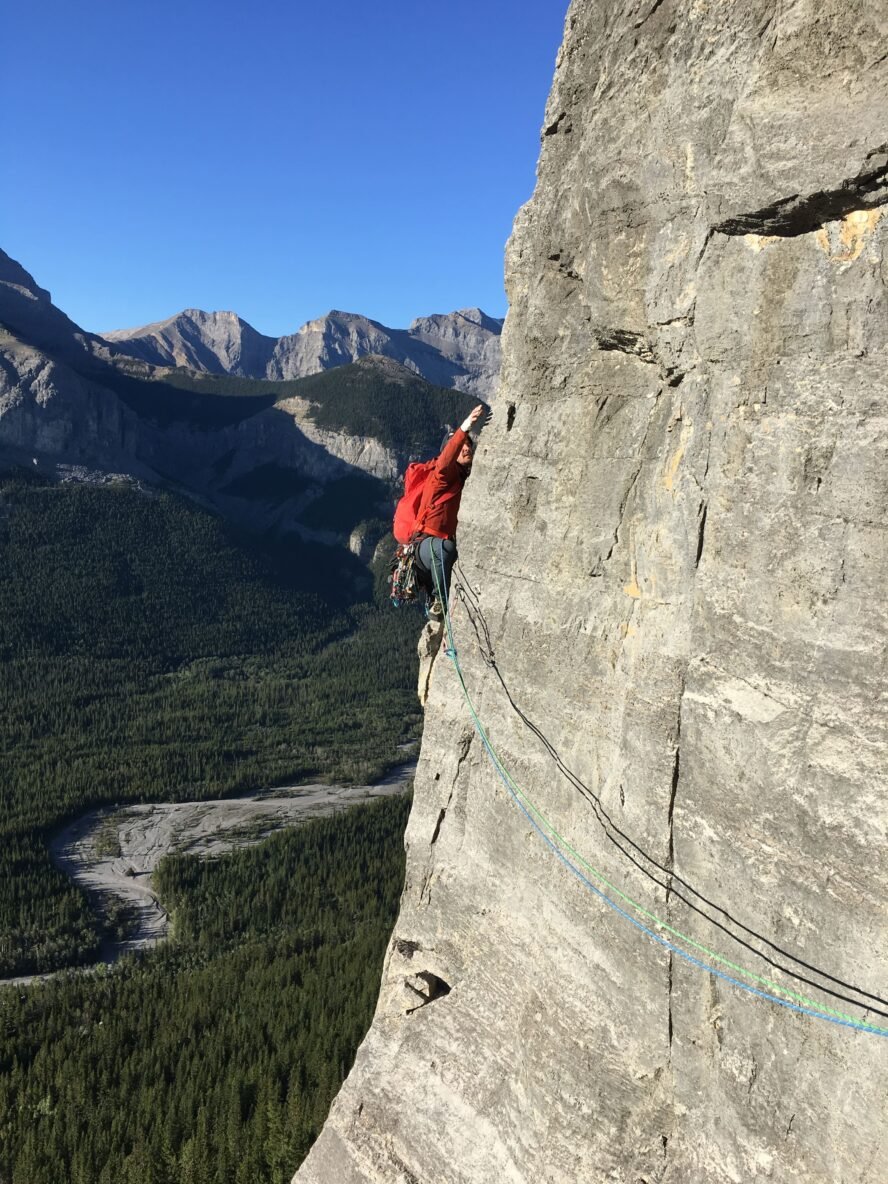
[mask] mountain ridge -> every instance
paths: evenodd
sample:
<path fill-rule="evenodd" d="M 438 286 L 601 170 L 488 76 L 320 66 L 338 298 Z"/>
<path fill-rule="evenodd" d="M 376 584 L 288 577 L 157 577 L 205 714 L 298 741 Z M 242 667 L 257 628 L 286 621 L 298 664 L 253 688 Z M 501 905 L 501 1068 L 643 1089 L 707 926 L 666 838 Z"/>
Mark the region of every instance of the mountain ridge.
<path fill-rule="evenodd" d="M 249 527 L 345 545 L 361 520 L 373 521 L 376 537 L 390 511 L 391 484 L 410 459 L 436 450 L 443 424 L 459 422 L 471 405 L 470 395 L 434 385 L 395 358 L 370 354 L 299 379 L 255 380 L 201 369 L 201 319 L 193 316 L 192 369 L 162 367 L 122 352 L 116 343 L 85 332 L 51 302 L 51 297 L 18 262 L 0 251 L 0 460 L 75 480 L 102 481 L 104 473 L 145 481 L 183 493 Z M 242 323 L 233 313 L 209 322 L 240 334 Z M 342 516 L 345 494 L 359 489 L 352 523 Z M 233 362 L 243 342 L 229 334 L 227 361 Z"/>
<path fill-rule="evenodd" d="M 122 353 L 151 364 L 185 366 L 211 373 L 277 380 L 301 378 L 373 354 L 390 357 L 436 385 L 462 390 L 487 400 L 494 395 L 501 357 L 499 339 L 503 321 L 486 315 L 480 308 L 467 307 L 450 313 L 416 317 L 407 329 L 394 329 L 364 315 L 336 309 L 311 320 L 292 333 L 275 338 L 262 334 L 235 312 L 186 309 L 170 317 L 135 328 L 106 331 L 100 336 Z"/>

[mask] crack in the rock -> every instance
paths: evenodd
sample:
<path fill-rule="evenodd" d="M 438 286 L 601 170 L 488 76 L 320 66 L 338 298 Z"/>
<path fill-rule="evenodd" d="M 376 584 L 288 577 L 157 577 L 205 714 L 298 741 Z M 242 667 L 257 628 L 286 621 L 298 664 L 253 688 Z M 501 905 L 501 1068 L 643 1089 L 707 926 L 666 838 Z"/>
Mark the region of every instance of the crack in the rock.
<path fill-rule="evenodd" d="M 659 366 L 661 380 L 666 385 L 674 388 L 680 385 L 693 365 L 687 369 L 665 363 L 656 348 L 644 334 L 625 329 L 593 327 L 592 332 L 599 350 L 620 352 L 635 358 L 645 364 Z M 651 328 L 657 329 L 680 324 L 692 330 L 694 323 L 694 309 L 690 314 L 674 317 L 661 322 L 655 322 Z"/>
<path fill-rule="evenodd" d="M 756 32 L 755 36 L 757 40 L 763 40 L 765 36 L 773 25 L 776 19 L 776 15 L 774 12 L 767 14 L 762 24 Z"/>
<path fill-rule="evenodd" d="M 441 826 L 446 815 L 446 807 L 442 807 L 439 812 L 438 818 L 430 841 L 430 846 L 434 845 L 439 837 Z"/>
<path fill-rule="evenodd" d="M 612 542 L 607 552 L 595 566 L 590 574 L 594 576 L 602 574 L 602 565 L 610 560 L 616 547 L 620 540 L 620 534 L 623 524 L 623 520 L 628 502 L 637 481 L 644 459 L 643 455 L 630 479 L 618 510 L 617 523 L 614 529 L 614 534 Z"/>
<path fill-rule="evenodd" d="M 592 578 L 603 575 L 603 567 L 611 558 L 616 547 L 619 543 L 626 508 L 635 486 L 646 458 L 645 447 L 656 404 L 656 399 L 651 410 L 639 451 L 638 463 L 629 481 L 618 510 L 617 521 L 612 542 L 606 554 L 598 559 L 589 573 Z"/>
<path fill-rule="evenodd" d="M 701 655 L 697 660 L 711 669 L 716 670 L 728 680 L 733 679 L 742 683 L 757 694 L 772 701 L 787 711 L 795 713 L 802 717 L 824 726 L 828 726 L 826 719 L 821 719 L 814 715 L 805 711 L 799 706 L 786 702 L 762 687 L 743 677 L 737 672 L 732 673 L 716 663 L 709 657 Z"/>
<path fill-rule="evenodd" d="M 459 777 L 461 767 L 469 753 L 475 735 L 474 731 L 465 733 L 464 734 L 460 744 L 460 749 L 458 757 L 456 772 L 454 776 L 453 784 L 455 784 Z M 451 789 L 451 797 L 453 792 Z"/>
<path fill-rule="evenodd" d="M 674 840 L 674 815 L 677 794 L 681 773 L 682 711 L 687 682 L 687 665 L 681 675 L 676 715 L 673 764 L 667 816 L 668 838 L 668 855 L 666 863 L 670 873 L 674 870 L 675 857 Z M 667 915 L 670 903 L 673 883 L 671 873 L 666 886 L 666 897 Z"/>
<path fill-rule="evenodd" d="M 681 701 L 679 706 L 676 729 L 676 744 L 673 761 L 673 765 L 668 813 L 668 865 L 670 869 L 674 869 L 674 810 L 680 775 L 681 717 Z M 671 893 L 672 883 L 671 878 L 667 887 L 667 902 Z"/>
<path fill-rule="evenodd" d="M 388 1155 L 392 1163 L 399 1170 L 401 1184 L 423 1184 L 420 1180 L 398 1155 L 389 1149 Z"/>
<path fill-rule="evenodd" d="M 445 805 L 439 809 L 438 817 L 430 841 L 430 849 L 434 846 L 439 837 L 442 825 L 453 798 L 454 788 L 459 777 L 462 765 L 468 755 L 474 736 L 474 732 L 464 734 L 460 746 L 456 769 L 450 791 Z M 428 884 L 431 874 L 430 872 L 425 883 Z"/>
<path fill-rule="evenodd" d="M 675 316 L 662 321 L 653 322 L 654 326 L 658 328 L 672 326 L 670 325 L 681 324 L 689 326 L 693 324 L 694 320 L 694 312 L 690 312 L 692 313 Z"/>
<path fill-rule="evenodd" d="M 698 513 L 698 539 L 695 560 L 695 568 L 699 567 L 703 551 L 705 531 L 708 507 L 706 502 L 702 500 Z"/>
<path fill-rule="evenodd" d="M 702 480 L 704 483 L 709 472 L 712 446 L 712 426 L 711 423 L 707 425 L 708 430 L 707 451 L 706 460 Z M 701 489 L 705 488 L 701 482 Z"/>
<path fill-rule="evenodd" d="M 438 817 L 430 842 L 430 847 L 434 846 L 439 836 L 442 825 L 453 796 L 453 789 L 451 788 L 446 804 L 440 809 Z"/>
<path fill-rule="evenodd" d="M 632 330 L 615 328 L 609 329 L 598 327 L 593 330 L 599 349 L 603 351 L 618 351 L 637 358 L 648 364 L 656 364 L 657 358 L 645 336 Z"/>
<path fill-rule="evenodd" d="M 542 582 L 541 578 L 518 572 L 512 571 L 507 572 L 493 568 L 487 568 L 488 573 L 506 580 L 519 580 L 533 584 L 539 584 Z"/>
<path fill-rule="evenodd" d="M 753 1089 L 758 1076 L 758 1063 L 754 1055 L 752 1055 L 752 1064 L 747 1085 L 747 1096 L 751 1095 Z"/>
<path fill-rule="evenodd" d="M 784 237 L 794 237 L 818 230 L 826 223 L 839 220 L 858 210 L 875 208 L 888 203 L 888 142 L 868 153 L 866 160 L 872 164 L 864 167 L 856 177 L 843 181 L 836 189 L 819 191 L 808 195 L 792 194 L 758 210 L 729 218 L 713 227 L 713 231 L 727 235 L 757 234 Z"/>
<path fill-rule="evenodd" d="M 639 29 L 654 15 L 661 6 L 664 0 L 654 0 L 654 3 L 647 13 L 634 23 L 633 29 Z"/>

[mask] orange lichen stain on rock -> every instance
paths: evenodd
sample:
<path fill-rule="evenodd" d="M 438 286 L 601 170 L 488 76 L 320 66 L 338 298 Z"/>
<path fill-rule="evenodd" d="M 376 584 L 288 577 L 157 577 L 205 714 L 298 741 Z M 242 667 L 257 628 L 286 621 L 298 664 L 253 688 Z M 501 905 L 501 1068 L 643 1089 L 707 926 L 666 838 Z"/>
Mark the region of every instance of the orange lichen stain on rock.
<path fill-rule="evenodd" d="M 782 236 L 776 235 L 759 235 L 750 233 L 743 236 L 744 242 L 756 253 L 760 252 L 770 245 L 781 240 Z"/>
<path fill-rule="evenodd" d="M 631 569 L 630 582 L 624 586 L 623 590 L 626 595 L 634 599 L 640 599 L 642 594 L 637 579 L 637 557 L 634 548 L 631 554 Z"/>
<path fill-rule="evenodd" d="M 663 486 L 667 491 L 672 492 L 679 467 L 684 455 L 689 437 L 693 429 L 689 425 L 683 426 L 678 446 L 668 463 L 663 480 Z"/>
<path fill-rule="evenodd" d="M 815 232 L 815 242 L 832 263 L 841 263 L 852 262 L 858 259 L 884 213 L 883 208 L 852 211 L 842 220 L 831 223 Z"/>

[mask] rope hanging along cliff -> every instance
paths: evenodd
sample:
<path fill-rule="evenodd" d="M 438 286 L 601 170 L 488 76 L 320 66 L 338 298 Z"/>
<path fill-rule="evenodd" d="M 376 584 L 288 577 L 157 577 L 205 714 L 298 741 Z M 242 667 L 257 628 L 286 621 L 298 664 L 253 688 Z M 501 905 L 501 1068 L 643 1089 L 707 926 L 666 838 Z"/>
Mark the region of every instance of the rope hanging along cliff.
<path fill-rule="evenodd" d="M 888 1018 L 888 1000 L 839 978 L 800 958 L 734 917 L 727 909 L 708 898 L 671 868 L 660 863 L 614 823 L 597 794 L 566 765 L 555 747 L 516 703 L 497 663 L 488 627 L 476 595 L 468 583 L 458 581 L 457 590 L 463 600 L 485 664 L 494 671 L 512 708 L 529 730 L 539 739 L 564 777 L 591 805 L 596 818 L 610 842 L 637 868 L 654 883 L 680 900 L 696 913 L 740 945 L 780 972 L 846 1003 Z M 745 933 L 789 961 L 863 998 L 854 998 L 822 982 L 818 982 L 785 965 L 741 936 L 686 896 L 676 883 Z M 638 859 L 636 855 L 650 864 L 669 879 L 666 884 Z"/>
<path fill-rule="evenodd" d="M 449 599 L 435 571 L 436 590 L 443 606 L 448 642 L 445 652 L 451 659 L 476 730 L 496 772 L 512 798 L 535 830 L 558 858 L 583 884 L 610 908 L 663 948 L 677 955 L 688 963 L 733 985 L 746 992 L 793 1011 L 837 1025 L 881 1036 L 888 1036 L 888 1030 L 853 1018 L 789 990 L 732 962 L 676 929 L 634 901 L 609 881 L 580 856 L 549 822 L 513 780 L 499 758 L 474 707 L 466 685 L 453 635 Z M 783 998 L 746 983 L 703 961 L 652 930 L 631 915 L 599 888 L 563 853 L 568 850 L 580 864 L 633 908 L 679 939 L 748 978 L 766 985 L 787 997 Z"/>

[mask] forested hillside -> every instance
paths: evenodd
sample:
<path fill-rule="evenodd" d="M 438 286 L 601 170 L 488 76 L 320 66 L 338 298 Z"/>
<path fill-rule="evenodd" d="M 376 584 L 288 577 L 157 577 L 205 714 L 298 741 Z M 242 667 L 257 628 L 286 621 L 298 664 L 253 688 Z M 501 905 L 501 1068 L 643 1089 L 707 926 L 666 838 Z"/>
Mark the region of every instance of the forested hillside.
<path fill-rule="evenodd" d="M 297 542 L 265 543 L 237 535 L 220 520 L 169 494 L 135 489 L 46 484 L 21 472 L 0 476 L 0 747 L 5 755 L 0 804 L 0 978 L 93 960 L 102 937 L 82 895 L 49 862 L 46 839 L 54 827 L 85 808 L 120 801 L 189 800 L 314 778 L 365 781 L 394 764 L 396 745 L 419 725 L 414 691 L 416 620 L 376 604 L 371 573 L 345 551 Z"/>
<path fill-rule="evenodd" d="M 0 988 L 0 1182 L 10 1184 L 284 1184 L 312 1143 L 370 1020 L 375 1003 L 384 949 L 393 925 L 403 878 L 403 833 L 410 800 L 402 797 L 385 799 L 268 839 L 261 845 L 208 863 L 181 857 L 167 859 L 155 877 L 163 900 L 173 911 L 176 939 L 141 958 L 130 958 L 106 974 L 73 975 L 28 988 Z"/>
<path fill-rule="evenodd" d="M 387 359 L 371 357 L 300 379 L 275 381 L 197 373 L 186 369 L 155 368 L 121 359 L 96 371 L 94 362 L 86 372 L 117 393 L 136 413 L 161 427 L 183 422 L 209 431 L 247 417 L 291 396 L 307 400 L 311 405 L 311 418 L 322 428 L 355 436 L 371 437 L 405 455 L 435 450 L 445 423 L 453 425 L 463 420 L 478 400 L 465 393 L 439 387 Z"/>

